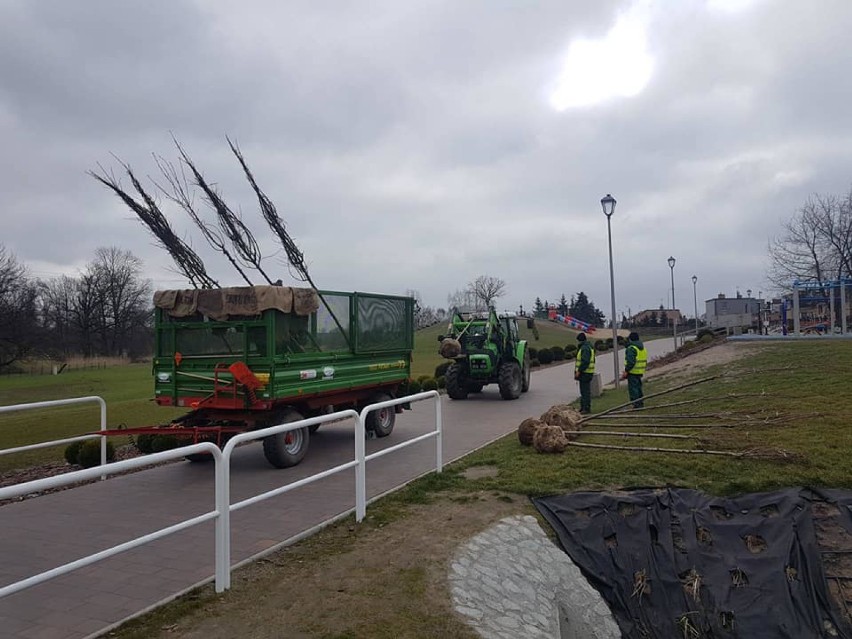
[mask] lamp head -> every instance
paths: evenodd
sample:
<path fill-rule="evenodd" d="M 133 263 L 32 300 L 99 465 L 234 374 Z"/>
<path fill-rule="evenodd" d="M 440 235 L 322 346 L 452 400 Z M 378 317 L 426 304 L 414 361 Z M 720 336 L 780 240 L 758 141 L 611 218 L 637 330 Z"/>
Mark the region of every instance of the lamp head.
<path fill-rule="evenodd" d="M 616 203 L 616 199 L 611 196 L 611 194 L 607 194 L 604 198 L 601 199 L 601 205 L 604 213 L 608 218 L 611 217 L 614 212 L 615 207 Z"/>
<path fill-rule="evenodd" d="M 667 261 L 668 264 L 671 269 L 673 269 L 675 265 L 676 261 L 676 259 L 672 256 L 670 256 Z"/>
<path fill-rule="evenodd" d="M 691 279 L 692 279 L 693 284 L 696 284 L 698 279 L 696 275 L 693 275 Z"/>

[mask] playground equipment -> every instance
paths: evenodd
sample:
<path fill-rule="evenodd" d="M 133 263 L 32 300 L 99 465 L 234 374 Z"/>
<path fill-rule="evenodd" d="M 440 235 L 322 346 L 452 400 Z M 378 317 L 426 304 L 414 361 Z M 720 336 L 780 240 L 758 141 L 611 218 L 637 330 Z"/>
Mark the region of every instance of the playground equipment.
<path fill-rule="evenodd" d="M 808 301 L 828 302 L 830 310 L 827 332 L 831 334 L 835 333 L 835 299 L 834 290 L 839 288 L 839 302 L 841 310 L 841 334 L 847 334 L 846 303 L 846 287 L 852 285 L 852 278 L 839 278 L 841 279 L 822 282 L 805 282 L 798 280 L 793 281 L 793 311 L 794 333 L 797 336 L 801 335 L 803 327 L 801 323 L 801 301 Z M 817 325 L 825 329 L 825 322 L 816 322 L 805 327 L 809 331 L 818 330 Z M 786 319 L 787 303 L 782 306 L 782 326 L 786 327 Z M 812 294 L 800 297 L 800 291 Z M 828 291 L 827 296 L 824 291 Z"/>
<path fill-rule="evenodd" d="M 571 316 L 564 316 L 552 311 L 548 315 L 548 319 L 569 325 L 572 328 L 588 333 L 594 333 L 596 329 L 594 326 Z"/>

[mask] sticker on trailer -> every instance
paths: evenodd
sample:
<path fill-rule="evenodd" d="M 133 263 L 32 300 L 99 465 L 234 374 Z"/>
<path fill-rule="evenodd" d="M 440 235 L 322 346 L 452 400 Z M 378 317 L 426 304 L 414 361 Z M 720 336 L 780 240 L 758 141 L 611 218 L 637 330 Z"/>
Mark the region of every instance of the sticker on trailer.
<path fill-rule="evenodd" d="M 334 377 L 335 370 L 332 366 L 328 366 L 323 368 L 323 379 L 333 379 Z"/>
<path fill-rule="evenodd" d="M 306 380 L 315 379 L 317 376 L 317 370 L 303 370 L 299 372 L 300 380 Z"/>

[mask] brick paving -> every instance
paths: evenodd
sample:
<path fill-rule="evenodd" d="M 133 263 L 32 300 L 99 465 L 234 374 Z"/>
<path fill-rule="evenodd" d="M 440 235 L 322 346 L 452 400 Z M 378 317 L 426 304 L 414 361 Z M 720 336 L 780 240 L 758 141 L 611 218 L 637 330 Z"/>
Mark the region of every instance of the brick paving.
<path fill-rule="evenodd" d="M 213 465 L 180 462 L 0 507 L 0 585 L 5 585 L 214 509 Z M 10 639 L 80 639 L 94 636 L 213 577 L 213 521 L 193 528 L 0 599 L 0 636 Z M 554 404 L 571 401 L 578 395 L 569 365 L 534 371 L 530 391 L 516 401 L 501 401 L 495 385 L 468 401 L 454 402 L 442 396 L 445 464 L 510 432 L 526 417 L 537 416 Z M 354 508 L 354 471 L 350 470 L 278 497 L 256 504 L 232 513 L 232 563 L 238 563 Z M 235 450 L 232 467 L 231 504 L 353 459 L 354 445 L 351 423 L 325 425 L 312 437 L 310 453 L 298 467 L 279 471 L 268 465 L 257 443 Z M 435 440 L 428 440 L 367 463 L 367 499 L 397 487 L 435 467 Z M 434 410 L 429 402 L 421 402 L 399 417 L 392 437 L 367 441 L 368 454 L 429 431 L 434 423 Z M 612 378 L 612 359 L 601 355 L 597 364 L 605 381 Z M 664 339 L 648 344 L 652 357 L 667 351 Z"/>

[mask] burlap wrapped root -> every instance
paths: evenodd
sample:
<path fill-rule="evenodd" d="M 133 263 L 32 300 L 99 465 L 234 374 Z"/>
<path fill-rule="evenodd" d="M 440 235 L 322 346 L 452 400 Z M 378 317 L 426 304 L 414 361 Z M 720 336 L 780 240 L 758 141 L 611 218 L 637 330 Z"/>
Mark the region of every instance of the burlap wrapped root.
<path fill-rule="evenodd" d="M 545 424 L 543 424 L 535 430 L 533 437 L 533 447 L 540 453 L 561 453 L 568 447 L 568 439 L 561 427 Z"/>
<path fill-rule="evenodd" d="M 580 423 L 583 417 L 578 411 L 569 405 L 565 404 L 561 404 L 550 407 L 540 418 L 541 422 L 549 425 L 561 427 L 570 441 L 576 438 L 576 434 L 580 429 Z"/>
<path fill-rule="evenodd" d="M 439 354 L 446 359 L 451 359 L 457 357 L 461 352 L 461 345 L 458 340 L 451 338 L 445 338 L 441 343 L 439 350 Z"/>
<path fill-rule="evenodd" d="M 521 444 L 527 446 L 532 445 L 535 431 L 541 426 L 544 425 L 543 422 L 535 418 L 526 418 L 520 425 L 518 429 L 518 437 Z"/>

